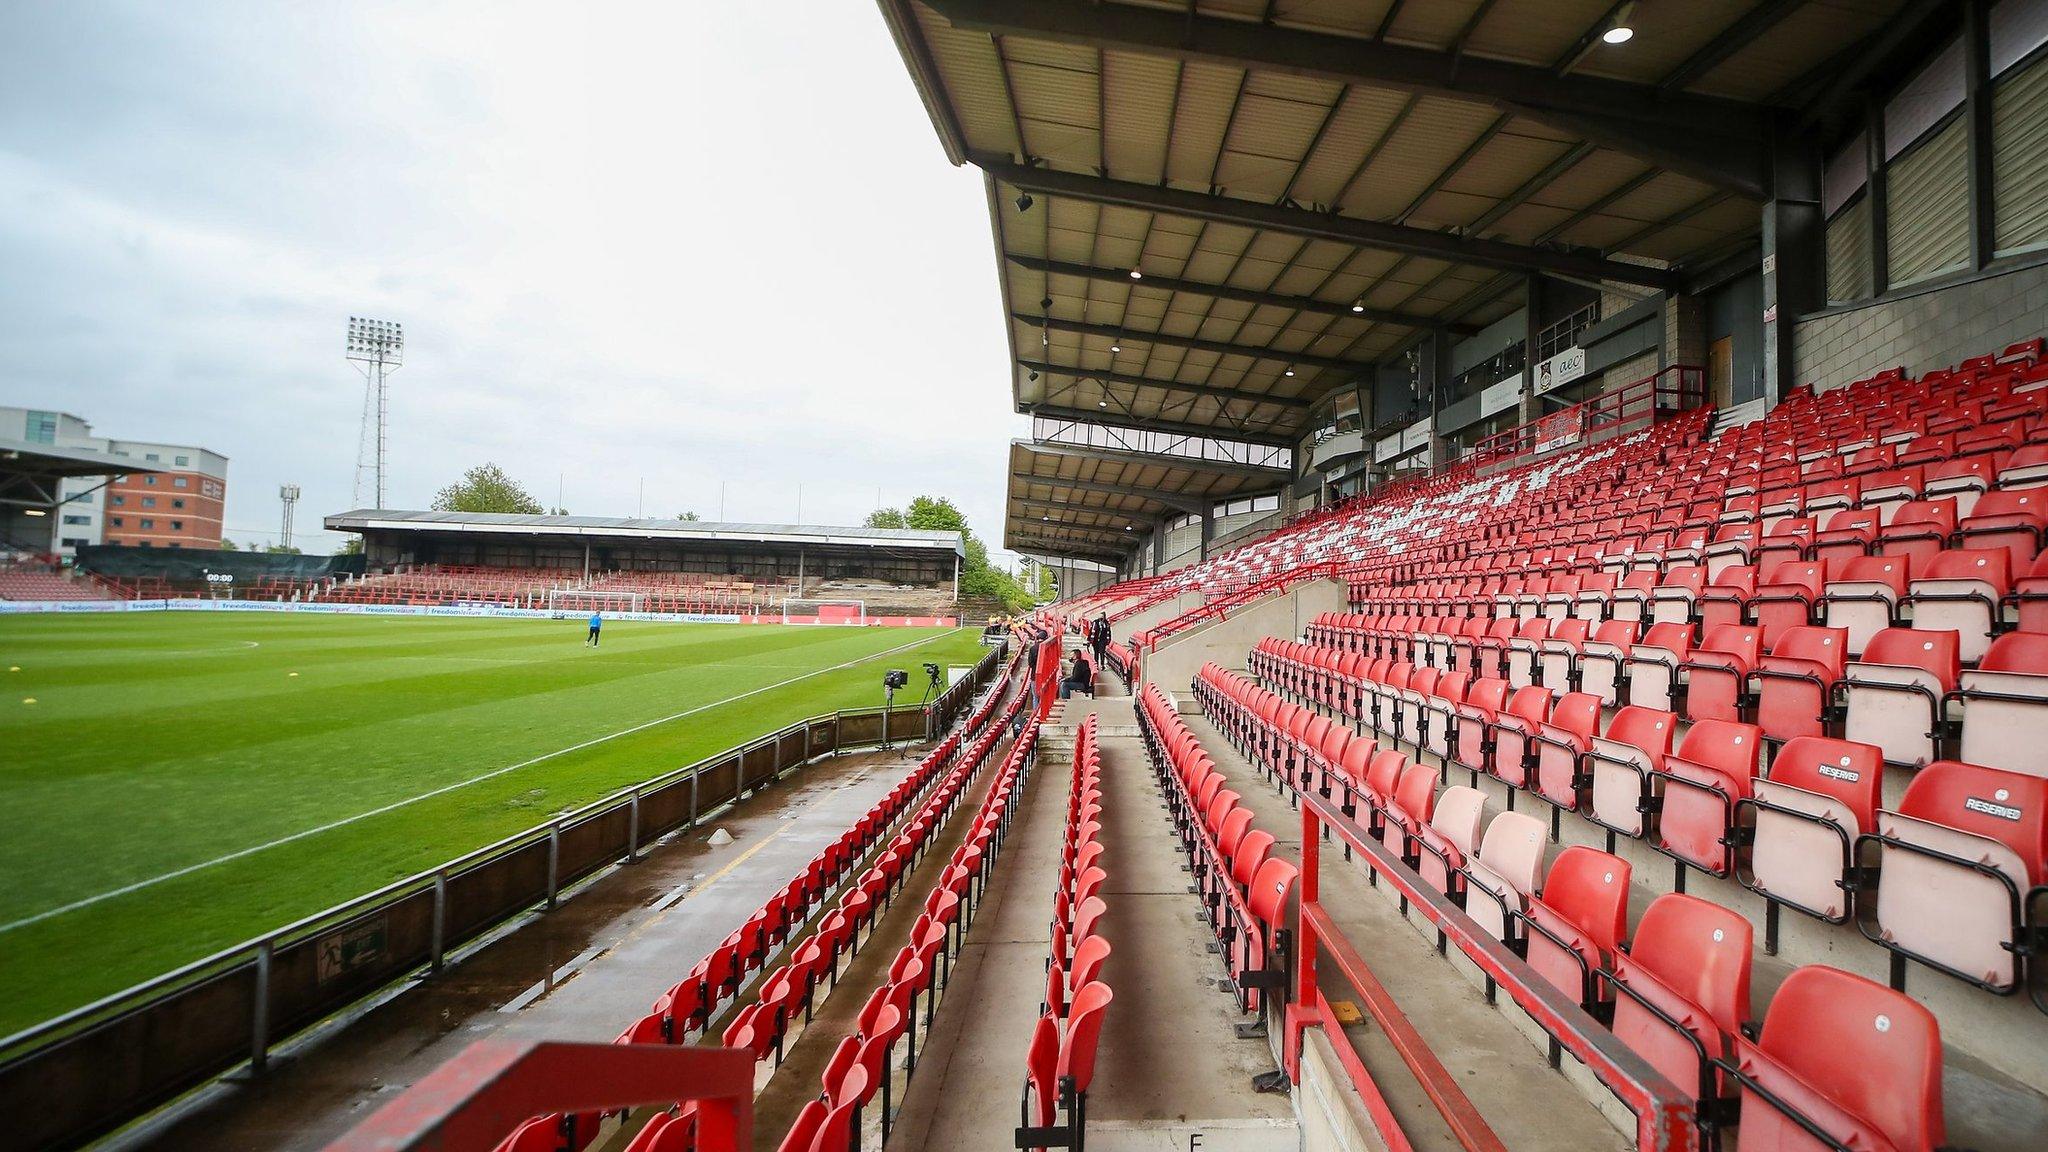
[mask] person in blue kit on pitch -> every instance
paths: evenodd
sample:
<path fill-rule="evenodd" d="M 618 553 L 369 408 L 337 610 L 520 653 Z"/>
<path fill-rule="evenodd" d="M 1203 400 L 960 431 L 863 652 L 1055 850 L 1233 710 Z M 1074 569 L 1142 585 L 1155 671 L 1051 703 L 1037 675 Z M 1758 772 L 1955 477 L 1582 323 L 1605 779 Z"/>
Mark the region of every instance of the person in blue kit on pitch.
<path fill-rule="evenodd" d="M 602 621 L 601 613 L 593 613 L 588 622 L 588 635 L 586 641 L 586 646 L 596 647 L 599 643 Z"/>

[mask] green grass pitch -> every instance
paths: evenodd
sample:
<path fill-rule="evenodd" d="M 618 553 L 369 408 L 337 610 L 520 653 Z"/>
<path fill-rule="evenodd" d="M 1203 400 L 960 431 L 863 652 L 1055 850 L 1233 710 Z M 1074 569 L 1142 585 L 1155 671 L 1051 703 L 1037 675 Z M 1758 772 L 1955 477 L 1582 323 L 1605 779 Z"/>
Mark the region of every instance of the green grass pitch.
<path fill-rule="evenodd" d="M 583 619 L 563 621 L 155 613 L 0 618 L 0 877 L 1 1036 L 446 860 L 619 789 L 809 715 L 881 703 L 881 670 L 933 662 L 971 664 L 981 652 L 972 630 L 608 622 L 600 649 L 585 648 Z M 593 741 L 600 742 L 483 779 L 479 776 Z"/>

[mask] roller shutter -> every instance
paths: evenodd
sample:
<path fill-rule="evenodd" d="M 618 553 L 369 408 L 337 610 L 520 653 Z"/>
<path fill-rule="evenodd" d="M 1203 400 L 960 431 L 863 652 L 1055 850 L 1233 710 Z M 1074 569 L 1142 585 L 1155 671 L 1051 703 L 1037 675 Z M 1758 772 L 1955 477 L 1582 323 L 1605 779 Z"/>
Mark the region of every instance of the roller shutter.
<path fill-rule="evenodd" d="M 2000 78 L 1993 94 L 1993 186 L 1996 253 L 2002 254 L 2048 244 L 2048 57 L 2043 57 Z"/>
<path fill-rule="evenodd" d="M 1912 146 L 1887 167 L 1888 268 L 1891 287 L 1902 286 L 1966 266 L 1969 254 L 1966 184 L 1966 123 L 1963 117 L 1953 117 L 1948 124 Z"/>
<path fill-rule="evenodd" d="M 1870 200 L 1861 196 L 1827 223 L 1825 236 L 1826 256 L 1826 292 L 1829 303 L 1840 303 L 1864 299 L 1872 295 L 1872 265 L 1870 247 Z"/>

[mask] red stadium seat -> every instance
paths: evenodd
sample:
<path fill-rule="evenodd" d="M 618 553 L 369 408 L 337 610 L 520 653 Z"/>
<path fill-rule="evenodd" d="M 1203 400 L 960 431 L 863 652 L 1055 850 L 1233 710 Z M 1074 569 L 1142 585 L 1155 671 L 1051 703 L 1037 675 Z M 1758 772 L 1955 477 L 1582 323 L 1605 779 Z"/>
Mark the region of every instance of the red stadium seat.
<path fill-rule="evenodd" d="M 1776 993 L 1754 1043 L 1736 1033 L 1733 1069 L 1741 1081 L 1741 1117 L 1736 1139 L 1741 1149 L 1801 1149 L 1825 1147 L 1808 1134 L 1809 1125 L 1843 1147 L 1932 1152 L 1946 1141 L 1941 1089 L 1942 1048 L 1936 1019 L 1926 1008 L 1902 994 L 1838 969 L 1815 965 L 1794 970 Z"/>

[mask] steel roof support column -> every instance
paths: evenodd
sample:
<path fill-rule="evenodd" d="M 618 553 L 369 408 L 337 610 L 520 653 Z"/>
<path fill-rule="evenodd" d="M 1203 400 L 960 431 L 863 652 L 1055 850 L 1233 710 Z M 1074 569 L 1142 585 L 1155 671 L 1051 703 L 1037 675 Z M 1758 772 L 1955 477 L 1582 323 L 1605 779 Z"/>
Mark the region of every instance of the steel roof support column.
<path fill-rule="evenodd" d="M 1537 367 L 1538 339 L 1542 329 L 1543 279 L 1539 274 L 1527 277 L 1524 334 L 1524 354 L 1525 364 L 1517 423 L 1525 425 L 1537 419 L 1542 413 L 1541 401 L 1535 391 Z"/>
<path fill-rule="evenodd" d="M 1771 405 L 1783 400 L 1800 382 L 1796 357 L 1797 318 L 1819 306 L 1823 219 L 1819 197 L 1820 167 L 1818 152 L 1807 139 L 1781 130 L 1772 141 L 1772 195 L 1762 208 L 1763 394 Z"/>
<path fill-rule="evenodd" d="M 1450 385 L 1451 340 L 1446 332 L 1438 331 L 1430 334 L 1421 345 L 1421 375 L 1429 391 L 1430 428 L 1426 451 L 1427 466 L 1433 470 L 1449 463 L 1449 444 L 1438 426 L 1438 417 Z"/>
<path fill-rule="evenodd" d="M 1971 269 L 1982 271 L 1992 259 L 1995 247 L 1994 210 L 1992 182 L 1992 96 L 1989 73 L 1989 0 L 1965 0 L 1963 34 L 1965 69 L 1965 107 L 1968 157 L 1966 182 Z"/>
<path fill-rule="evenodd" d="M 1213 503 L 1206 503 L 1200 512 L 1200 522 L 1198 552 L 1198 561 L 1207 560 L 1214 535 L 1215 525 L 1213 511 L 1214 507 Z"/>

